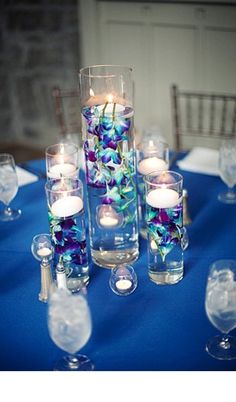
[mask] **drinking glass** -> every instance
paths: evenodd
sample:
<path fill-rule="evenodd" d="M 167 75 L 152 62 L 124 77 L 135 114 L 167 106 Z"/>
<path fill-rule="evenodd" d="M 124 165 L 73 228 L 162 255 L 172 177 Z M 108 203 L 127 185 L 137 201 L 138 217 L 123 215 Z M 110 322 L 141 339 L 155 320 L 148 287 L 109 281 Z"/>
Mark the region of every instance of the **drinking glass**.
<path fill-rule="evenodd" d="M 94 369 L 94 365 L 87 356 L 76 353 L 85 345 L 91 336 L 92 328 L 90 309 L 83 290 L 76 294 L 73 294 L 66 289 L 61 288 L 57 288 L 54 286 L 50 294 L 48 309 L 48 326 L 50 337 L 57 346 L 68 353 L 56 363 L 55 370 L 66 371 L 86 371 Z"/>
<path fill-rule="evenodd" d="M 228 139 L 223 141 L 220 147 L 219 154 L 219 168 L 220 176 L 222 180 L 228 187 L 227 192 L 220 193 L 218 196 L 218 200 L 224 203 L 231 204 L 236 204 L 236 193 L 233 189 L 236 183 L 236 138 L 232 139 Z"/>
<path fill-rule="evenodd" d="M 21 214 L 21 210 L 16 210 L 12 209 L 9 205 L 16 195 L 18 190 L 18 179 L 16 171 L 15 162 L 13 156 L 9 154 L 4 153 L 0 155 L 0 199 L 5 205 L 4 210 L 0 212 L 0 221 L 11 221 L 19 218 Z"/>
<path fill-rule="evenodd" d="M 226 260 L 217 260 L 211 265 L 208 277 L 206 290 L 205 305 L 206 313 L 210 321 L 218 330 L 222 332 L 222 335 L 216 336 L 209 340 L 206 346 L 206 350 L 213 358 L 224 360 L 236 359 L 236 338 L 228 335 L 236 326 L 236 260 L 224 259 Z"/>

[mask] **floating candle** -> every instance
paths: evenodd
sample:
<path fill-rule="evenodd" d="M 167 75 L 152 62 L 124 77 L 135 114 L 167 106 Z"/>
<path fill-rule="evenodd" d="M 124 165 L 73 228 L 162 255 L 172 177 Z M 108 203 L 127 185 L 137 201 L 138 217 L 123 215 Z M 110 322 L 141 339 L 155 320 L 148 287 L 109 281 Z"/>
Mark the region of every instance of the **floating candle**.
<path fill-rule="evenodd" d="M 151 158 L 146 158 L 140 161 L 138 165 L 138 172 L 142 174 L 143 175 L 147 175 L 151 173 L 152 172 L 160 170 L 167 170 L 168 168 L 168 164 L 162 159 L 155 157 L 149 157 Z"/>
<path fill-rule="evenodd" d="M 64 197 L 60 198 L 53 203 L 51 207 L 51 211 L 54 216 L 59 217 L 66 217 L 74 215 L 80 212 L 83 208 L 83 202 L 81 198 L 77 196 L 62 196 Z"/>
<path fill-rule="evenodd" d="M 94 93 L 91 88 L 90 91 L 90 95 L 92 95 L 86 103 L 86 105 L 91 106 L 96 106 L 100 113 L 104 113 L 106 115 L 118 114 L 122 113 L 125 109 L 125 105 L 126 103 L 125 99 L 122 98 L 116 95 L 110 94 L 106 94 L 94 95 Z"/>
<path fill-rule="evenodd" d="M 125 107 L 123 105 L 115 103 L 106 103 L 108 104 L 104 104 L 97 106 L 97 110 L 98 109 L 100 113 L 104 113 L 106 115 L 118 114 L 122 113 L 125 109 Z"/>
<path fill-rule="evenodd" d="M 152 190 L 147 194 L 146 199 L 147 204 L 155 208 L 171 208 L 177 205 L 181 200 L 178 193 L 175 190 L 167 188 L 161 187 L 163 188 L 159 188 Z"/>
<path fill-rule="evenodd" d="M 77 172 L 77 169 L 75 165 L 74 164 L 66 163 L 61 163 L 51 166 L 48 172 L 48 177 L 51 178 L 55 179 L 63 177 L 69 177 L 76 176 Z"/>
<path fill-rule="evenodd" d="M 127 279 L 119 279 L 115 284 L 117 289 L 123 291 L 127 290 L 131 288 L 132 284 L 131 280 Z"/>

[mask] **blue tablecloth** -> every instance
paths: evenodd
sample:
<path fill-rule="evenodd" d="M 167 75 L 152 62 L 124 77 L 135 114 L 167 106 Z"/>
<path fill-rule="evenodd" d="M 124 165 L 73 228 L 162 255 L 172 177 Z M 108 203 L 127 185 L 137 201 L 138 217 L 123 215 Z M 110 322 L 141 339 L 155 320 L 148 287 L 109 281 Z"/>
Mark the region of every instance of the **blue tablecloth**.
<path fill-rule="evenodd" d="M 185 274 L 182 281 L 173 286 L 159 286 L 150 281 L 147 274 L 147 264 L 146 241 L 140 238 L 140 258 L 133 264 L 138 276 L 139 286 L 132 295 L 125 297 L 116 296 L 109 288 L 110 271 L 91 264 L 90 274 L 91 278 L 88 288 L 88 299 L 91 309 L 93 324 L 93 332 L 87 344 L 81 351 L 93 360 L 97 370 L 196 370 L 236 370 L 236 360 L 228 361 L 219 361 L 212 358 L 205 352 L 206 341 L 218 332 L 209 322 L 204 309 L 205 288 L 209 265 L 215 260 L 225 258 L 236 258 L 236 205 L 223 205 L 217 199 L 217 194 L 226 187 L 219 178 L 194 173 L 182 172 L 184 179 L 184 186 L 189 192 L 189 211 L 193 221 L 188 228 L 190 244 L 185 254 Z M 56 360 L 64 354 L 50 339 L 47 327 L 47 305 L 37 301 L 40 288 L 40 271 L 39 264 L 31 255 L 31 241 L 35 234 L 49 232 L 46 199 L 44 189 L 45 181 L 41 178 L 38 182 L 21 187 L 11 206 L 22 208 L 22 217 L 14 222 L 0 223 L 0 256 L 1 260 L 0 279 L 0 304 L 1 308 L 0 329 L 0 370 L 52 370 Z M 29 167 L 45 172 L 45 161 L 31 161 Z M 179 170 L 174 165 L 173 170 Z M 235 329 L 232 334 L 236 335 Z"/>

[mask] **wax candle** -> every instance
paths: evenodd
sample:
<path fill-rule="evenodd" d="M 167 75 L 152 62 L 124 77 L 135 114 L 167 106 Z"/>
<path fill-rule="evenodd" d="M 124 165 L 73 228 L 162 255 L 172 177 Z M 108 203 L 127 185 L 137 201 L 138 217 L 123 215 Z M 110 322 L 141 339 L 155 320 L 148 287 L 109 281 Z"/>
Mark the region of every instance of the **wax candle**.
<path fill-rule="evenodd" d="M 119 113 L 123 112 L 125 109 L 125 100 L 122 98 L 115 95 L 110 94 L 106 94 L 94 95 L 93 91 L 90 88 L 90 93 L 91 97 L 89 99 L 86 103 L 86 105 L 91 106 L 96 106 L 100 113 L 108 114 Z M 115 109 L 114 107 L 115 104 Z"/>
<path fill-rule="evenodd" d="M 112 115 L 113 113 L 118 114 L 122 113 L 125 109 L 125 107 L 123 105 L 115 103 L 106 103 L 108 104 L 103 104 L 98 106 L 97 108 L 101 114 L 102 113 L 104 112 L 105 115 Z"/>
<path fill-rule="evenodd" d="M 106 228 L 111 228 L 116 227 L 116 226 L 121 224 L 122 217 L 121 214 L 117 214 L 117 213 L 114 208 L 110 205 L 101 205 L 98 212 L 98 217 L 99 223 L 100 225 Z"/>
<path fill-rule="evenodd" d="M 50 249 L 47 247 L 43 247 L 39 249 L 38 248 L 37 254 L 41 257 L 49 257 L 47 256 L 51 255 L 52 252 L 51 249 Z"/>
<path fill-rule="evenodd" d="M 147 194 L 146 199 L 147 204 L 155 208 L 171 208 L 177 205 L 181 200 L 177 191 L 174 190 L 169 188 L 161 187 L 162 188 L 157 188 L 153 190 L 152 190 Z"/>
<path fill-rule="evenodd" d="M 117 226 L 118 223 L 118 219 L 116 217 L 106 216 L 105 216 L 100 218 L 100 225 L 106 227 L 112 227 Z"/>
<path fill-rule="evenodd" d="M 59 163 L 50 167 L 48 174 L 48 177 L 56 179 L 62 177 L 68 177 L 75 176 L 77 171 L 77 169 L 75 165 L 70 163 Z"/>
<path fill-rule="evenodd" d="M 138 172 L 142 174 L 143 175 L 147 175 L 151 173 L 152 172 L 160 170 L 167 170 L 168 166 L 166 162 L 162 159 L 155 157 L 149 157 L 151 158 L 146 158 L 140 161 L 138 165 Z"/>
<path fill-rule="evenodd" d="M 52 204 L 51 209 L 52 214 L 57 217 L 68 217 L 80 212 L 83 208 L 83 202 L 81 198 L 77 196 L 62 196 L 64 197 L 58 199 Z"/>
<path fill-rule="evenodd" d="M 132 284 L 131 280 L 127 279 L 119 279 L 115 284 L 117 289 L 123 291 L 127 290 L 131 288 Z"/>

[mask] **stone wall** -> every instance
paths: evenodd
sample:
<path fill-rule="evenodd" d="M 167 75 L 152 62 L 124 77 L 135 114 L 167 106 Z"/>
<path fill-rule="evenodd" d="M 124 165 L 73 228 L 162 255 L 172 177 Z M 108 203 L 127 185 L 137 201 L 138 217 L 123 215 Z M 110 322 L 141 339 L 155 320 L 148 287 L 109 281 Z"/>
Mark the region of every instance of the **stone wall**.
<path fill-rule="evenodd" d="M 79 28 L 78 13 L 78 0 L 0 0 L 0 98 L 0 142 L 23 142 L 42 147 L 54 143 L 57 139 L 59 129 L 56 121 L 52 93 L 52 88 L 58 84 L 62 89 L 75 88 L 78 84 L 77 72 L 80 66 L 80 62 L 78 32 Z"/>

